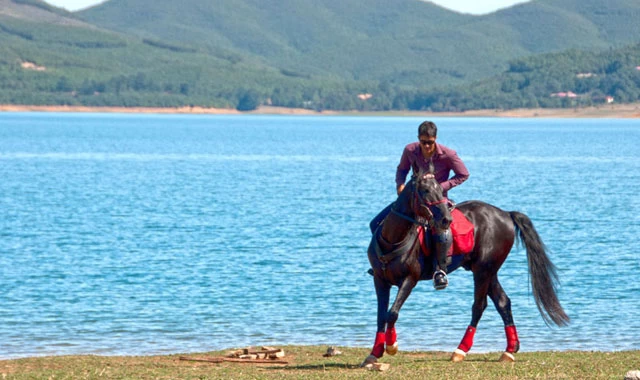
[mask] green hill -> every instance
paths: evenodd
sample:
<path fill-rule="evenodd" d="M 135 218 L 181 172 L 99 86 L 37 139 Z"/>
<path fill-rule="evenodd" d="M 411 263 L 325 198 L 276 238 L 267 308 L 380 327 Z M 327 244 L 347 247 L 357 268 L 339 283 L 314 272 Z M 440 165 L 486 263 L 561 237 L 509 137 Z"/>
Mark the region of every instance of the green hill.
<path fill-rule="evenodd" d="M 476 109 L 553 108 L 589 106 L 614 101 L 618 103 L 640 102 L 640 43 L 616 49 L 608 49 L 598 52 L 574 50 L 531 56 L 510 62 L 508 70 L 494 77 L 456 88 L 424 91 L 408 91 L 397 97 L 406 101 L 398 107 L 413 110 L 450 111 L 462 111 Z"/>
<path fill-rule="evenodd" d="M 574 91 L 582 102 L 614 95 L 617 101 L 638 101 L 633 85 L 640 89 L 633 60 L 640 35 L 640 3 L 636 0 L 612 0 L 604 6 L 595 0 L 536 0 L 484 16 L 463 15 L 420 0 L 284 0 L 274 3 L 255 0 L 229 0 L 218 3 L 201 0 L 170 1 L 166 0 L 111 0 L 82 12 L 71 13 L 38 0 L 0 0 L 0 104 L 58 104 L 108 106 L 177 106 L 194 105 L 251 109 L 261 104 L 318 109 L 350 109 L 373 110 L 406 109 L 457 110 L 476 108 L 510 108 L 522 106 L 572 105 L 575 100 L 550 99 L 551 92 Z M 577 71 L 604 73 L 579 82 L 575 78 Z"/>
<path fill-rule="evenodd" d="M 469 18 L 425 2 L 414 0 L 368 0 L 364 2 L 351 0 L 286 0 L 275 2 L 266 2 L 255 0 L 232 0 L 221 2 L 210 2 L 199 0 L 184 0 L 179 3 L 166 0 L 113 0 L 80 13 L 80 17 L 103 27 L 141 36 L 202 46 L 214 52 L 220 47 L 262 58 L 273 66 L 305 74 L 335 75 L 344 79 L 371 79 L 385 81 L 396 81 L 414 85 L 416 79 L 424 77 L 444 83 L 459 75 L 449 75 L 426 59 L 425 55 L 436 55 L 439 48 L 428 40 L 437 38 L 438 30 L 448 24 L 458 24 Z M 426 80 L 418 85 L 429 84 Z"/>
<path fill-rule="evenodd" d="M 484 22 L 507 25 L 511 30 L 516 43 L 520 46 L 529 54 L 552 52 L 575 48 L 589 50 L 595 50 L 615 46 L 627 45 L 640 41 L 640 2 L 633 0 L 615 0 L 604 3 L 599 0 L 535 0 L 530 2 L 506 9 L 483 17 Z"/>
<path fill-rule="evenodd" d="M 2 0 L 0 15 L 0 104 L 76 104 L 102 106 L 175 106 L 194 105 L 224 107 L 242 107 L 242 103 L 261 101 L 274 94 L 307 91 L 311 94 L 334 87 L 343 89 L 345 84 L 328 78 L 312 79 L 282 71 L 246 57 L 221 50 L 216 54 L 204 53 L 197 47 L 129 36 L 97 28 L 78 20 L 72 15 L 56 9 L 49 9 L 47 5 L 36 0 Z"/>
<path fill-rule="evenodd" d="M 46 23 L 50 23 L 64 25 L 77 25 L 90 26 L 78 20 L 74 14 L 63 9 L 52 6 L 41 0 L 0 0 L 0 15 L 9 16 L 15 18 Z"/>
<path fill-rule="evenodd" d="M 554 52 L 572 48 L 598 49 L 640 41 L 640 2 L 629 0 L 612 0 L 604 4 L 598 0 L 536 0 L 484 16 L 474 16 L 457 13 L 421 0 L 286 0 L 275 2 L 252 0 L 229 0 L 222 2 L 209 2 L 201 0 L 184 0 L 178 3 L 170 0 L 110 0 L 103 4 L 79 13 L 83 19 L 106 28 L 146 37 L 201 46 L 214 51 L 222 47 L 263 59 L 271 66 L 306 74 L 328 74 L 351 80 L 372 80 L 398 85 L 429 87 L 460 84 L 497 74 L 506 68 L 506 62 L 512 59 L 537 53 Z"/>

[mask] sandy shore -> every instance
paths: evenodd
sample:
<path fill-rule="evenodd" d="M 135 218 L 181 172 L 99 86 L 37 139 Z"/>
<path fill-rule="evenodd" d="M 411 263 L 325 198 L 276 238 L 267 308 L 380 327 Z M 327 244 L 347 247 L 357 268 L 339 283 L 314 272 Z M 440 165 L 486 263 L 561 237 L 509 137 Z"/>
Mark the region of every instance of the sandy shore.
<path fill-rule="evenodd" d="M 541 108 L 533 109 L 497 110 L 476 110 L 461 112 L 428 112 L 406 111 L 371 112 L 345 112 L 327 111 L 319 112 L 303 109 L 296 109 L 277 107 L 261 107 L 257 110 L 245 113 L 232 109 L 193 107 L 165 108 L 143 107 L 96 107 L 74 106 L 39 106 L 17 105 L 0 105 L 0 112 L 59 112 L 82 113 L 146 113 L 169 114 L 218 114 L 222 115 L 245 114 L 309 115 L 326 115 L 409 116 L 440 117 L 501 117 L 524 118 L 640 118 L 640 102 L 631 104 L 614 104 L 591 107 L 564 109 L 546 109 Z"/>

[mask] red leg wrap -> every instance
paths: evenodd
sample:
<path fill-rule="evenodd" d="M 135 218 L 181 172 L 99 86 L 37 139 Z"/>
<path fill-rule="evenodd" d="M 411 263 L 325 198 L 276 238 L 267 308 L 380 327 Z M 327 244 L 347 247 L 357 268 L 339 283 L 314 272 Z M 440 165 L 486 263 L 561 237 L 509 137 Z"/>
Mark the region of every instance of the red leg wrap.
<path fill-rule="evenodd" d="M 513 353 L 517 352 L 519 349 L 519 341 L 515 325 L 510 325 L 512 326 L 505 326 L 505 330 L 507 339 L 507 345 L 506 352 Z"/>
<path fill-rule="evenodd" d="M 371 354 L 377 358 L 381 358 L 383 356 L 385 348 L 385 333 L 383 332 L 378 332 L 376 335 L 375 343 L 374 344 Z"/>
<path fill-rule="evenodd" d="M 386 334 L 386 345 L 389 346 L 393 345 L 397 340 L 397 336 L 396 331 L 394 326 L 393 328 L 391 328 L 387 329 Z"/>
<path fill-rule="evenodd" d="M 459 345 L 458 348 L 459 349 L 465 352 L 468 352 L 471 348 L 473 344 L 473 342 L 474 336 L 476 332 L 476 328 L 471 326 L 468 326 L 464 336 Z"/>

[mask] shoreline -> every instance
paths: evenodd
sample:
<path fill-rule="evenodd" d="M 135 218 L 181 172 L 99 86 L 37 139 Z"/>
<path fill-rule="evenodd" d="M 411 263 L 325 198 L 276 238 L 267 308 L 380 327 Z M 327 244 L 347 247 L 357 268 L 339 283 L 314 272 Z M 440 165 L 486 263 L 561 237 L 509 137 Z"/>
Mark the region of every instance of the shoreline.
<path fill-rule="evenodd" d="M 240 380 L 249 379 L 350 379 L 370 377 L 361 364 L 371 351 L 366 348 L 336 346 L 342 353 L 326 358 L 327 346 L 297 346 L 286 345 L 277 348 L 283 349 L 285 355 L 276 363 L 252 362 L 248 360 L 243 363 L 214 360 L 227 356 L 229 351 L 216 351 L 146 356 L 116 356 L 80 355 L 37 357 L 12 360 L 0 360 L 0 372 L 3 378 L 98 378 L 105 379 L 144 378 L 232 378 Z M 384 356 L 378 361 L 386 366 L 382 371 L 387 371 L 392 378 L 415 379 L 431 378 L 430 374 L 446 373 L 448 378 L 494 378 L 507 379 L 540 378 L 541 374 L 546 378 L 580 378 L 597 379 L 624 378 L 625 374 L 634 373 L 640 368 L 637 350 L 608 352 L 598 351 L 559 351 L 546 351 L 517 353 L 512 363 L 498 361 L 502 352 L 480 353 L 471 353 L 460 363 L 451 362 L 451 353 L 439 351 L 404 351 L 395 356 Z"/>
<path fill-rule="evenodd" d="M 229 347 L 222 349 L 217 349 L 210 351 L 178 351 L 139 353 L 126 353 L 122 354 L 105 352 L 101 353 L 91 352 L 31 354 L 22 356 L 8 357 L 0 357 L 0 365 L 4 362 L 14 362 L 24 360 L 53 359 L 60 359 L 78 357 L 127 358 L 142 358 L 171 357 L 187 355 L 201 355 L 214 352 L 223 353 L 227 353 L 239 349 L 239 347 Z M 555 354 L 592 354 L 596 353 L 604 355 L 618 353 L 640 353 L 640 349 L 634 349 L 636 348 L 617 350 L 583 349 L 551 349 L 524 351 L 518 351 L 516 355 Z M 450 356 L 453 352 L 441 350 L 417 349 L 409 349 L 401 352 L 405 354 L 430 353 L 436 353 Z M 331 347 L 312 344 L 284 344 L 277 347 L 304 349 L 317 349 Z M 499 357 L 504 351 L 499 350 L 487 351 L 472 351 L 467 354 L 475 356 L 489 356 L 494 355 Z M 342 349 L 367 352 L 371 349 L 364 346 L 338 346 Z M 391 356 L 385 352 L 384 358 Z"/>
<path fill-rule="evenodd" d="M 100 107 L 78 106 L 47 106 L 25 105 L 0 105 L 0 112 L 39 112 L 46 113 L 50 112 L 73 113 L 127 113 L 150 114 L 176 114 L 183 115 L 187 114 L 202 115 L 298 115 L 327 116 L 412 116 L 435 117 L 478 117 L 501 118 L 640 118 L 640 103 L 633 103 L 629 104 L 612 104 L 579 108 L 551 109 L 543 108 L 503 110 L 492 109 L 484 110 L 472 110 L 460 112 L 395 111 L 316 111 L 304 109 L 264 106 L 249 112 L 242 112 L 234 109 L 195 107 Z"/>

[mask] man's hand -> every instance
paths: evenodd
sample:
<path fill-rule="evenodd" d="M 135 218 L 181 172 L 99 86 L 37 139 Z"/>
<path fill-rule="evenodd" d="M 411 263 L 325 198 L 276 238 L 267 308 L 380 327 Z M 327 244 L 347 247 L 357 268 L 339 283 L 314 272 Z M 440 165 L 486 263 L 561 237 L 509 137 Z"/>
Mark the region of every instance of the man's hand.
<path fill-rule="evenodd" d="M 403 190 L 405 187 L 405 185 L 403 184 L 399 185 L 397 187 L 397 194 L 400 195 L 400 194 Z"/>

